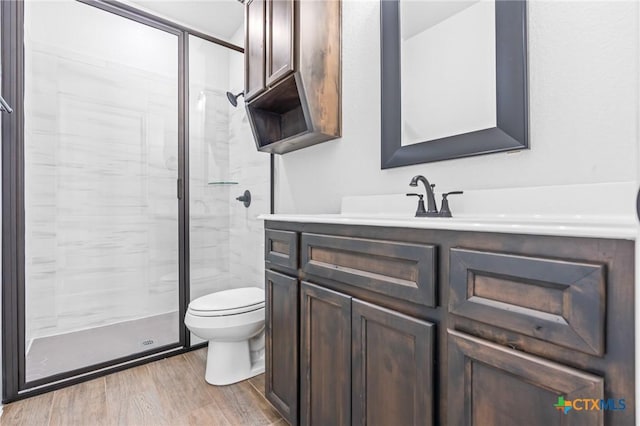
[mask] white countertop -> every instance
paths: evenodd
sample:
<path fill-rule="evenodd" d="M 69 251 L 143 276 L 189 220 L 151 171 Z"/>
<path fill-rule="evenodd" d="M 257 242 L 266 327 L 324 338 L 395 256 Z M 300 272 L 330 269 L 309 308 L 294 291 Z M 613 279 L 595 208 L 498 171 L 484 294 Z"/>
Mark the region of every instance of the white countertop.
<path fill-rule="evenodd" d="M 638 233 L 638 221 L 635 214 L 635 183 L 620 183 L 490 190 L 465 191 L 465 194 L 451 198 L 450 203 L 454 218 L 414 218 L 416 200 L 401 194 L 349 197 L 343 199 L 341 214 L 276 214 L 259 216 L 263 220 L 308 223 L 391 227 L 543 235 L 624 239 L 635 240 Z M 438 205 L 440 197 L 436 194 Z"/>
<path fill-rule="evenodd" d="M 635 220 L 623 217 L 611 218 L 602 222 L 596 222 L 591 219 L 577 218 L 545 218 L 541 217 L 517 218 L 512 217 L 496 218 L 469 217 L 445 218 L 430 218 L 392 217 L 377 215 L 362 215 L 322 214 L 316 215 L 275 214 L 259 216 L 259 218 L 272 221 L 279 221 L 305 223 L 352 225 L 408 228 L 508 233 L 515 234 L 549 235 L 583 237 L 627 239 L 635 240 L 637 232 Z"/>

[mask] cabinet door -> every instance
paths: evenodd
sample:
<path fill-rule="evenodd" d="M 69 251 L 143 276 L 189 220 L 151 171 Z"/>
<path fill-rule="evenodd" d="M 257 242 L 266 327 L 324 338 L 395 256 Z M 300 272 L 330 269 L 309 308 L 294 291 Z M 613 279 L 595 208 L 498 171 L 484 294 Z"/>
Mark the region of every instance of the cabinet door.
<path fill-rule="evenodd" d="M 267 270 L 265 283 L 266 299 L 266 364 L 265 391 L 267 399 L 276 407 L 283 417 L 293 425 L 297 424 L 298 416 L 298 293 L 298 281 L 294 278 Z"/>
<path fill-rule="evenodd" d="M 404 425 L 427 426 L 433 424 L 433 360 L 434 324 L 409 317 L 397 312 L 354 299 L 352 303 L 352 425 Z"/>
<path fill-rule="evenodd" d="M 249 0 L 245 7 L 245 21 L 246 25 L 245 32 L 245 101 L 248 101 L 265 90 L 265 10 L 266 12 L 265 0 Z"/>
<path fill-rule="evenodd" d="M 294 0 L 267 0 L 267 34 L 266 38 L 267 42 L 266 55 L 266 81 L 268 86 L 271 87 L 280 80 L 294 71 Z"/>
<path fill-rule="evenodd" d="M 351 389 L 351 297 L 304 282 L 301 286 L 301 420 L 301 425 L 333 426 L 348 425 L 350 421 Z"/>
<path fill-rule="evenodd" d="M 603 378 L 495 344 L 451 330 L 448 333 L 448 424 L 452 426 L 470 426 L 474 425 L 563 426 L 573 425 L 588 426 L 603 425 L 603 410 L 593 410 L 592 401 L 603 399 L 604 387 Z"/>

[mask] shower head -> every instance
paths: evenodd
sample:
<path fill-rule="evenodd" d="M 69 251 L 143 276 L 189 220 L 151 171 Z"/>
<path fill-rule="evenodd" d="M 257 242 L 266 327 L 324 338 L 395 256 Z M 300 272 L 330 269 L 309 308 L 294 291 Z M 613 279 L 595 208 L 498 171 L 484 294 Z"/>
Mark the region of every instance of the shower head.
<path fill-rule="evenodd" d="M 233 107 L 237 107 L 237 101 L 238 97 L 243 96 L 244 96 L 244 92 L 242 91 L 235 95 L 234 94 L 230 92 L 226 92 L 226 95 L 230 103 Z"/>

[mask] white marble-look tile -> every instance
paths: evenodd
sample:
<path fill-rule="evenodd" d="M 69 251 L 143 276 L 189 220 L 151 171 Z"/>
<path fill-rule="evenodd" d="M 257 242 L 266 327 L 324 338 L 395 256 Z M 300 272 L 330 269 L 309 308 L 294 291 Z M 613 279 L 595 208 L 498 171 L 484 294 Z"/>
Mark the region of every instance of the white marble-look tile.
<path fill-rule="evenodd" d="M 176 310 L 178 301 L 178 205 L 175 192 L 178 169 L 177 81 L 123 64 L 109 62 L 31 41 L 27 47 L 26 136 L 26 256 L 27 340 L 101 326 Z M 244 286 L 263 286 L 264 276 L 263 245 L 264 237 L 263 222 L 256 217 L 269 211 L 269 155 L 256 150 L 244 108 L 231 108 L 224 92 L 242 87 L 242 75 L 234 72 L 222 73 L 216 82 L 203 72 L 190 89 L 189 155 L 190 213 L 190 289 L 192 299 L 215 291 Z M 224 51 L 214 58 L 201 59 L 208 66 L 242 69 L 242 54 Z M 252 204 L 248 209 L 234 199 L 248 188 L 252 193 Z M 213 181 L 237 181 L 239 185 L 209 185 Z"/>
<path fill-rule="evenodd" d="M 177 310 L 178 206 L 175 194 L 175 181 L 177 177 L 177 76 L 173 80 L 113 62 L 91 61 L 79 53 L 28 42 L 26 67 L 27 71 L 25 137 L 26 195 L 26 340 L 89 328 Z M 168 275 L 176 278 L 162 280 Z"/>

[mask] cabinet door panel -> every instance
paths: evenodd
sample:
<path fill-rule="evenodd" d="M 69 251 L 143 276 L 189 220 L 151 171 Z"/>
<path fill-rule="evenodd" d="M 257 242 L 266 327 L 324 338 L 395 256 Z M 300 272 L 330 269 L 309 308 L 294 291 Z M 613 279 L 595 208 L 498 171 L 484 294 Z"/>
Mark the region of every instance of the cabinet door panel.
<path fill-rule="evenodd" d="M 606 301 L 605 292 L 607 286 L 605 265 L 586 262 L 473 250 L 453 247 L 450 251 L 450 288 L 449 309 L 451 313 L 489 324 L 499 324 L 503 328 L 586 353 L 600 356 L 604 354 Z"/>
<path fill-rule="evenodd" d="M 294 0 L 268 0 L 267 5 L 267 34 L 266 79 L 267 85 L 270 87 L 294 71 Z"/>
<path fill-rule="evenodd" d="M 352 300 L 352 331 L 353 335 L 352 358 L 352 425 L 380 426 L 396 424 L 401 425 L 427 426 L 433 424 L 433 350 L 434 324 L 412 318 L 396 312 L 357 300 Z"/>
<path fill-rule="evenodd" d="M 451 426 L 493 425 L 544 426 L 558 425 L 567 426 L 573 425 L 588 426 L 603 425 L 603 411 L 583 409 L 591 403 L 583 400 L 602 399 L 604 394 L 604 378 L 521 352 L 512 350 L 459 332 L 448 330 L 448 421 Z M 565 414 L 556 407 L 561 396 L 566 401 L 581 402 Z"/>
<path fill-rule="evenodd" d="M 245 21 L 246 25 L 245 34 L 245 101 L 248 101 L 265 90 L 265 0 L 250 0 L 245 7 Z"/>
<path fill-rule="evenodd" d="M 265 388 L 266 397 L 291 424 L 297 424 L 298 416 L 298 295 L 298 281 L 294 278 L 267 270 L 265 286 L 266 294 L 266 365 Z"/>
<path fill-rule="evenodd" d="M 351 413 L 350 409 L 351 403 L 351 297 L 304 282 L 301 285 L 301 418 L 301 425 L 337 426 L 349 424 Z"/>

